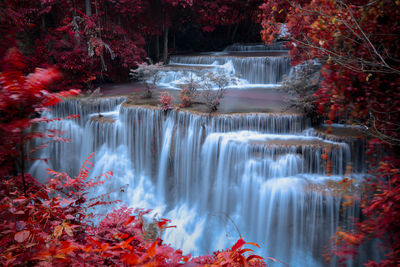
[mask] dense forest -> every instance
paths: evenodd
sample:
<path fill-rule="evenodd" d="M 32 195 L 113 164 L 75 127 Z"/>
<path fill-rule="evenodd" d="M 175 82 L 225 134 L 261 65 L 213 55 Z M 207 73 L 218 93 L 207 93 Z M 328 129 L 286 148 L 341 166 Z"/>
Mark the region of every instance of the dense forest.
<path fill-rule="evenodd" d="M 0 263 L 5 266 L 50 266 L 117 265 L 168 266 L 183 265 L 264 266 L 269 262 L 279 262 L 279 259 L 261 257 L 252 252 L 259 245 L 240 238 L 232 247 L 203 256 L 194 257 L 163 243 L 161 235 L 165 229 L 172 227 L 167 219 L 155 219 L 150 224 L 144 220 L 147 210 L 133 210 L 124 206 L 109 213 L 97 224 L 95 214 L 95 207 L 114 204 L 103 195 L 96 198 L 87 198 L 88 191 L 103 184 L 105 179 L 112 179 L 112 171 L 91 179 L 92 155 L 85 161 L 76 177 L 71 177 L 62 170 L 48 170 L 53 177 L 43 184 L 26 171 L 31 161 L 48 159 L 34 159 L 30 155 L 48 144 L 33 148 L 28 145 L 34 140 L 44 138 L 50 142 L 67 142 L 60 131 L 54 129 L 43 132 L 32 131 L 36 124 L 78 118 L 79 114 L 58 118 L 39 117 L 42 112 L 62 102 L 64 98 L 77 96 L 102 84 L 130 82 L 129 72 L 144 62 L 168 62 L 169 55 L 219 50 L 232 43 L 248 43 L 285 41 L 291 60 L 303 78 L 300 82 L 286 81 L 283 85 L 298 94 L 295 105 L 316 120 L 327 123 L 327 134 L 331 133 L 333 124 L 344 123 L 358 126 L 366 139 L 369 172 L 362 186 L 364 194 L 347 200 L 360 202 L 361 215 L 350 230 L 338 229 L 326 257 L 327 261 L 337 258 L 339 264 L 346 264 L 346 260 L 356 256 L 360 247 L 372 240 L 379 239 L 381 244 L 376 249 L 383 252 L 383 259 L 367 261 L 366 266 L 400 266 L 400 260 L 400 115 L 400 0 L 292 0 L 84 0 L 5 0 L 0 3 L 0 96 L 0 172 L 2 176 L 0 183 Z M 353 180 L 343 176 L 341 191 L 353 186 Z M 303 70 L 317 65 L 318 78 Z"/>

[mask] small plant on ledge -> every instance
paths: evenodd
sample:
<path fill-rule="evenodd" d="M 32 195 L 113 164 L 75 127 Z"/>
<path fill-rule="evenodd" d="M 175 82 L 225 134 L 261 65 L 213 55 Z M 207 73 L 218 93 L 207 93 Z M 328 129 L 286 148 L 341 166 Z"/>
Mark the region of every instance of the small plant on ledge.
<path fill-rule="evenodd" d="M 192 106 L 198 93 L 197 91 L 201 86 L 195 79 L 193 75 L 193 73 L 191 73 L 189 77 L 185 78 L 185 82 L 183 86 L 183 90 L 180 91 L 179 97 L 181 101 L 179 107 L 188 107 Z"/>
<path fill-rule="evenodd" d="M 157 87 L 157 83 L 161 80 L 162 76 L 161 69 L 162 63 L 158 63 L 154 64 L 148 63 L 144 63 L 138 64 L 138 65 L 137 69 L 131 69 L 130 74 L 131 78 L 137 80 L 138 80 L 144 83 L 146 89 L 142 97 L 146 99 L 151 98 L 152 98 L 153 94 L 152 89 L 153 91 Z"/>
<path fill-rule="evenodd" d="M 226 88 L 231 84 L 237 84 L 238 80 L 231 74 L 223 71 L 219 71 L 215 73 L 213 72 L 209 72 L 204 75 L 204 80 L 202 96 L 208 109 L 210 113 L 217 111 L 219 105 L 221 101 L 225 94 Z"/>
<path fill-rule="evenodd" d="M 162 92 L 161 93 L 159 99 L 161 103 L 162 109 L 165 111 L 169 110 L 174 108 L 174 104 L 172 103 L 175 99 L 174 98 L 171 94 L 166 91 Z"/>

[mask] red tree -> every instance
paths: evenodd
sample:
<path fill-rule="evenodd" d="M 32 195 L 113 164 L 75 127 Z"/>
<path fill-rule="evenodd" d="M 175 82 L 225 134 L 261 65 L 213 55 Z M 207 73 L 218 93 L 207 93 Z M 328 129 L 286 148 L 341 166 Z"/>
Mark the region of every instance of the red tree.
<path fill-rule="evenodd" d="M 199 1 L 195 2 L 195 8 L 197 13 L 196 20 L 198 24 L 202 25 L 204 31 L 210 31 L 214 30 L 216 26 L 236 25 L 245 20 L 251 20 L 256 17 L 257 8 L 261 1 L 255 0 L 245 0 L 247 1 L 237 0 L 232 1 L 226 0 L 221 0 L 217 1 Z"/>
<path fill-rule="evenodd" d="M 34 73 L 25 76 L 22 71 L 26 68 L 22 56 L 17 49 L 14 48 L 9 50 L 6 56 L 2 61 L 2 72 L 0 72 L 0 110 L 2 115 L 0 121 L 0 140 L 1 144 L 0 155 L 0 171 L 3 176 L 14 175 L 19 171 L 23 173 L 25 162 L 25 150 L 24 146 L 29 140 L 39 137 L 47 137 L 59 140 L 57 136 L 54 132 L 43 133 L 25 132 L 33 124 L 47 118 L 39 119 L 34 116 L 39 113 L 49 106 L 54 105 L 61 101 L 61 97 L 66 97 L 78 94 L 80 90 L 72 90 L 55 93 L 51 93 L 48 89 L 51 84 L 60 79 L 60 74 L 55 68 L 43 69 L 37 68 Z M 24 183 L 24 190 L 26 190 L 25 181 Z"/>
<path fill-rule="evenodd" d="M 106 79 L 115 81 L 128 80 L 129 68 L 136 66 L 136 62 L 141 62 L 145 56 L 144 46 L 145 42 L 137 19 L 141 16 L 144 5 L 143 1 L 132 0 L 123 5 L 120 3 L 114 8 L 115 1 L 90 1 L 72 2 L 67 0 L 55 1 L 19 1 L 2 1 L 1 6 L 1 16 L 0 41 L 1 47 L 0 56 L 3 57 L 8 47 L 15 45 L 21 50 L 27 60 L 25 73 L 32 72 L 35 66 L 46 67 L 50 65 L 58 67 L 65 77 L 59 87 L 68 86 L 89 88 L 92 82 Z"/>

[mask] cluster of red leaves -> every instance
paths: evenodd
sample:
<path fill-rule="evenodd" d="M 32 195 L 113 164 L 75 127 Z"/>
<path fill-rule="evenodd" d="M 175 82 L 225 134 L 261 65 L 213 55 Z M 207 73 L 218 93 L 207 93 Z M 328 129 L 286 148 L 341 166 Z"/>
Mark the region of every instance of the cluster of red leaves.
<path fill-rule="evenodd" d="M 162 92 L 161 93 L 159 99 L 160 102 L 164 111 L 175 108 L 174 107 L 174 103 L 173 105 L 174 98 L 171 94 L 166 91 Z"/>
<path fill-rule="evenodd" d="M 189 93 L 187 88 L 185 88 L 179 92 L 179 98 L 181 102 L 179 105 L 179 107 L 188 107 L 192 106 L 192 105 L 194 101 L 194 97 L 193 95 Z"/>
<path fill-rule="evenodd" d="M 348 256 L 357 256 L 359 246 L 363 244 L 366 239 L 377 238 L 382 242 L 376 249 L 380 250 L 386 257 L 379 262 L 371 260 L 365 265 L 373 267 L 378 266 L 399 266 L 400 262 L 400 237 L 398 227 L 400 223 L 400 170 L 398 167 L 400 163 L 398 158 L 392 156 L 382 158 L 376 167 L 376 179 L 370 181 L 367 189 L 374 194 L 369 194 L 362 202 L 362 212 L 365 217 L 365 219 L 355 224 L 355 230 L 351 232 L 339 229 L 334 239 L 335 241 L 334 255 L 339 256 L 342 263 Z"/>
<path fill-rule="evenodd" d="M 349 233 L 338 231 L 338 248 L 334 253 L 342 258 L 356 254 L 356 248 L 367 239 L 379 238 L 383 244 L 383 251 L 388 252 L 385 257 L 378 265 L 383 266 L 396 266 L 400 264 L 400 241 L 399 221 L 400 205 L 398 196 L 400 192 L 399 172 L 400 166 L 399 150 L 400 140 L 400 72 L 398 65 L 400 54 L 399 38 L 400 28 L 400 2 L 383 0 L 375 1 L 360 0 L 354 1 L 310 0 L 287 1 L 283 0 L 265 0 L 261 7 L 262 13 L 260 17 L 263 26 L 262 35 L 265 42 L 272 42 L 281 31 L 284 23 L 288 34 L 284 37 L 289 40 L 288 46 L 295 65 L 315 59 L 321 63 L 323 80 L 315 93 L 316 105 L 320 113 L 325 114 L 328 125 L 339 119 L 346 119 L 350 122 L 362 124 L 368 127 L 368 133 L 375 137 L 369 141 L 369 154 L 371 158 L 371 171 L 375 178 L 368 184 L 362 207 L 363 220 L 357 223 L 355 232 Z M 370 261 L 369 266 L 375 266 L 379 263 Z"/>
<path fill-rule="evenodd" d="M 366 240 L 373 238 L 378 238 L 382 242 L 378 248 L 386 257 L 378 263 L 374 261 L 369 261 L 366 266 L 398 266 L 400 263 L 400 236 L 398 226 L 400 222 L 400 159 L 393 155 L 386 155 L 378 160 L 373 160 L 374 171 L 375 179 L 368 179 L 369 183 L 366 186 L 367 192 L 371 192 L 362 200 L 362 212 L 365 217 L 363 220 L 355 224 L 356 230 L 352 232 L 347 232 L 339 230 L 336 237 L 336 246 L 334 253 L 343 260 L 350 255 L 357 255 L 357 248 Z M 375 154 L 382 154 L 382 140 L 375 139 L 370 141 L 370 147 L 368 153 Z"/>
<path fill-rule="evenodd" d="M 34 73 L 24 76 L 22 71 L 25 67 L 22 56 L 15 48 L 9 50 L 6 56 L 2 61 L 2 72 L 0 72 L 0 140 L 1 145 L 0 150 L 0 174 L 7 175 L 10 171 L 15 173 L 15 169 L 17 160 L 21 155 L 21 147 L 28 141 L 34 138 L 43 137 L 47 137 L 57 141 L 61 141 L 54 132 L 42 133 L 29 132 L 29 133 L 24 132 L 27 128 L 45 118 L 40 119 L 34 118 L 35 114 L 40 112 L 47 107 L 54 105 L 60 102 L 62 97 L 66 97 L 78 94 L 80 90 L 72 90 L 55 93 L 48 90 L 49 86 L 60 78 L 60 74 L 55 68 L 43 69 L 37 68 Z"/>
<path fill-rule="evenodd" d="M 256 255 L 244 256 L 253 250 L 241 248 L 246 244 L 241 238 L 232 248 L 211 255 L 191 259 L 190 255 L 183 255 L 181 250 L 176 250 L 162 243 L 159 235 L 167 226 L 168 220 L 155 220 L 151 223 L 156 226 L 156 233 L 147 233 L 151 230 L 143 216 L 150 211 L 133 210 L 123 207 L 115 210 L 105 216 L 98 225 L 92 225 L 88 219 L 90 208 L 111 203 L 98 198 L 87 199 L 88 190 L 104 182 L 100 176 L 89 180 L 89 171 L 91 167 L 90 157 L 84 163 L 79 174 L 73 179 L 66 174 L 48 170 L 53 177 L 45 184 L 39 184 L 30 175 L 28 181 L 29 189 L 26 196 L 22 193 L 19 176 L 0 181 L 1 204 L 0 209 L 0 264 L 5 265 L 19 265 L 24 264 L 46 266 L 103 266 L 107 265 L 120 266 L 176 266 L 180 265 L 197 266 L 201 265 L 222 266 L 266 266 L 263 259 Z M 107 173 L 103 176 L 107 178 L 113 173 Z"/>
<path fill-rule="evenodd" d="M 68 1 L 19 1 L 2 1 L 1 6 L 1 16 L 2 26 L 0 30 L 0 57 L 3 57 L 9 45 L 17 45 L 27 59 L 27 66 L 23 73 L 30 73 L 35 66 L 46 67 L 50 65 L 58 67 L 65 77 L 57 86 L 58 88 L 73 87 L 78 88 L 90 86 L 94 80 L 108 79 L 116 81 L 127 80 L 130 67 L 134 67 L 137 62 L 141 62 L 145 55 L 144 47 L 145 42 L 139 28 L 138 18 L 143 12 L 145 1 L 124 1 L 124 4 L 119 3 L 120 9 L 115 9 L 113 1 L 98 1 L 94 4 L 90 1 L 91 16 L 85 8 L 85 0 L 78 3 Z"/>
<path fill-rule="evenodd" d="M 211 1 L 208 0 L 204 1 L 196 1 L 194 5 L 197 14 L 196 19 L 197 23 L 202 26 L 203 31 L 213 31 L 215 27 L 220 26 L 233 25 L 250 18 L 255 17 L 258 5 L 260 4 L 260 0 L 245 0 L 247 1 L 239 0 L 227 0 Z"/>
<path fill-rule="evenodd" d="M 346 116 L 354 119 L 358 118 L 366 120 L 372 113 L 380 130 L 385 130 L 387 134 L 396 134 L 389 129 L 396 129 L 392 123 L 399 121 L 400 105 L 400 76 L 396 61 L 400 56 L 400 48 L 397 44 L 399 37 L 393 34 L 400 31 L 398 19 L 400 3 L 395 1 L 376 1 L 368 5 L 368 1 L 352 1 L 351 5 L 344 1 L 308 0 L 291 2 L 282 0 L 267 1 L 261 6 L 262 12 L 261 19 L 263 28 L 262 37 L 267 42 L 272 41 L 281 31 L 280 23 L 285 23 L 288 34 L 286 37 L 291 41 L 288 45 L 295 65 L 305 62 L 311 59 L 318 59 L 323 64 L 322 73 L 324 79 L 319 89 L 316 93 L 318 109 L 328 114 L 328 123 L 332 121 L 339 116 Z M 390 118 L 387 118 L 389 109 L 391 111 Z"/>
<path fill-rule="evenodd" d="M 252 266 L 256 267 L 266 266 L 264 258 L 254 254 L 254 250 L 247 248 L 242 247 L 247 244 L 258 247 L 259 249 L 259 245 L 255 243 L 249 242 L 246 243 L 241 237 L 232 247 L 223 251 L 214 252 L 212 256 L 200 256 L 191 261 L 202 265 L 211 266 L 235 266 L 239 267 L 246 266 Z M 271 258 L 265 258 L 274 261 L 279 262 L 278 260 Z M 246 253 L 250 253 L 250 255 L 246 256 Z"/>
<path fill-rule="evenodd" d="M 132 209 L 122 208 L 118 209 L 109 214 L 96 226 L 92 226 L 87 219 L 89 208 L 111 203 L 98 198 L 88 199 L 87 194 L 89 189 L 104 182 L 100 177 L 89 180 L 89 172 L 91 163 L 90 158 L 84 163 L 78 176 L 73 179 L 66 174 L 49 170 L 49 174 L 53 176 L 45 185 L 37 183 L 34 178 L 29 176 L 29 188 L 26 197 L 22 192 L 20 185 L 20 176 L 1 181 L 0 188 L 2 196 L 0 210 L 0 215 L 2 219 L 0 223 L 0 244 L 0 261 L 2 265 L 36 264 L 53 266 L 112 265 L 141 265 L 152 266 L 175 265 L 189 260 L 190 256 L 183 256 L 181 251 L 175 250 L 168 246 L 163 245 L 160 239 L 145 239 L 145 229 L 143 217 L 144 212 L 138 211 L 133 215 Z M 157 222 L 159 230 L 165 228 L 165 219 Z M 113 173 L 106 173 L 103 177 L 109 177 Z"/>

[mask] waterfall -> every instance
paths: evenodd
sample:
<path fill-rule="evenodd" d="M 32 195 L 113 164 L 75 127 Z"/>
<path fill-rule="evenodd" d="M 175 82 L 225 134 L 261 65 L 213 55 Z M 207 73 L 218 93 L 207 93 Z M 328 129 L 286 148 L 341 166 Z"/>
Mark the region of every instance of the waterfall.
<path fill-rule="evenodd" d="M 329 186 L 338 182 L 359 151 L 354 151 L 355 146 L 345 141 L 316 134 L 310 127 L 309 121 L 302 114 L 279 114 L 257 113 L 211 115 L 172 110 L 167 112 L 158 109 L 125 104 L 123 98 L 98 98 L 90 101 L 77 99 L 67 101 L 55 107 L 45 115 L 49 117 L 64 117 L 75 112 L 81 115 L 81 119 L 57 121 L 39 127 L 64 130 L 73 142 L 53 144 L 40 153 L 50 158 L 49 166 L 35 163 L 31 168 L 33 175 L 45 177 L 45 167 L 69 172 L 72 176 L 78 172 L 80 164 L 91 152 L 95 152 L 93 177 L 105 171 L 113 171 L 115 175 L 93 194 L 112 192 L 111 197 L 119 199 L 133 207 L 152 208 L 158 214 L 170 219 L 177 228 L 168 229 L 163 236 L 164 240 L 187 253 L 191 252 L 197 255 L 229 246 L 238 238 L 237 227 L 245 240 L 259 243 L 262 249 L 257 252 L 264 256 L 274 257 L 293 266 L 317 266 L 326 265 L 321 255 L 323 247 L 328 244 L 338 225 L 344 228 L 351 226 L 351 217 L 359 217 L 357 203 L 345 210 L 342 195 Z M 329 146 L 328 158 L 333 170 L 327 174 L 326 161 L 321 156 L 326 150 Z M 365 171 L 361 166 L 356 171 L 361 173 Z M 99 109 L 104 117 L 98 117 Z"/>
<path fill-rule="evenodd" d="M 170 64 L 193 65 L 208 65 L 221 66 L 230 62 L 234 66 L 235 73 L 238 77 L 246 80 L 250 84 L 276 84 L 282 80 L 283 76 L 289 74 L 290 70 L 290 58 L 287 56 L 247 56 L 239 54 L 240 55 L 206 55 L 184 56 L 171 56 Z"/>
<path fill-rule="evenodd" d="M 168 177 L 168 168 L 170 156 L 170 150 L 172 139 L 173 129 L 174 127 L 173 120 L 170 116 L 164 126 L 165 127 L 163 131 L 164 135 L 161 153 L 158 177 L 157 186 L 157 194 L 160 196 L 164 199 L 165 191 L 164 193 L 165 187 L 165 181 Z"/>
<path fill-rule="evenodd" d="M 215 52 L 180 55 L 173 55 L 170 57 L 169 64 L 163 67 L 160 72 L 160 80 L 157 86 L 173 89 L 181 89 L 182 84 L 186 84 L 189 77 L 201 84 L 205 74 L 208 72 L 220 72 L 235 77 L 235 81 L 230 83 L 227 87 L 243 89 L 266 87 L 277 87 L 283 79 L 285 75 L 290 75 L 291 71 L 290 63 L 291 59 L 288 54 L 288 50 L 284 46 L 286 42 L 278 42 L 268 46 L 261 44 L 234 44 L 219 52 Z"/>
<path fill-rule="evenodd" d="M 286 42 L 276 42 L 274 43 L 269 45 L 263 44 L 244 44 L 238 43 L 227 46 L 224 50 L 225 52 L 240 51 L 240 52 L 245 51 L 253 51 L 251 52 L 258 51 L 268 51 L 279 50 L 277 51 L 284 50 L 288 50 L 285 47 Z"/>

